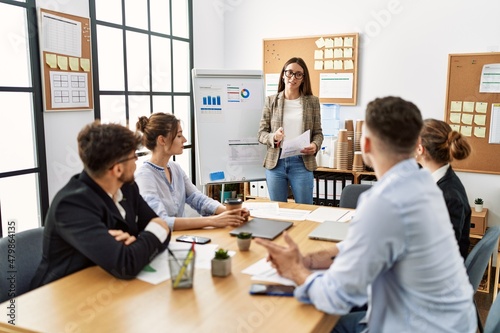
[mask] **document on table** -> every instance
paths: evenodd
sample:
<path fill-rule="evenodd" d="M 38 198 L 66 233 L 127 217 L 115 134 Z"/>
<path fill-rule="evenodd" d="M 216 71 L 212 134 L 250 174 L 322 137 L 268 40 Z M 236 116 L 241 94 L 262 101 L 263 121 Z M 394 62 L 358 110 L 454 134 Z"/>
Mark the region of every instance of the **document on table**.
<path fill-rule="evenodd" d="M 345 222 L 350 221 L 354 213 L 354 210 L 337 209 L 332 207 L 319 207 L 310 213 L 306 218 L 308 220 L 318 222 L 323 222 L 327 220 L 330 221 L 334 221 Z"/>
<path fill-rule="evenodd" d="M 153 259 L 137 276 L 138 279 L 155 285 L 167 280 L 171 278 L 168 263 L 168 258 L 169 252 L 166 250 Z M 218 244 L 195 244 L 195 269 L 211 269 L 211 261 L 218 246 Z M 185 243 L 172 241 L 169 245 L 170 250 L 186 249 L 187 251 L 191 247 L 191 243 Z M 231 256 L 235 255 L 235 251 L 230 251 L 227 253 Z"/>
<path fill-rule="evenodd" d="M 243 207 L 248 209 L 252 217 L 266 218 L 273 219 L 277 219 L 297 221 L 303 221 L 310 214 L 311 210 L 301 210 L 295 209 L 279 208 L 278 202 L 249 202 L 247 201 L 243 203 Z"/>
<path fill-rule="evenodd" d="M 299 152 L 310 145 L 310 130 L 306 130 L 303 134 L 293 139 L 289 140 L 284 140 L 282 147 L 281 155 L 280 159 L 293 156 L 300 155 L 303 153 Z"/>

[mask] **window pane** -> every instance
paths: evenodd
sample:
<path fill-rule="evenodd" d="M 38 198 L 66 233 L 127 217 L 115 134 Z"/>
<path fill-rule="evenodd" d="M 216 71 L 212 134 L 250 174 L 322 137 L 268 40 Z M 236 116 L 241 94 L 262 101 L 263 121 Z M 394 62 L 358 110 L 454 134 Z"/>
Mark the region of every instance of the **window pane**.
<path fill-rule="evenodd" d="M 95 0 L 96 10 L 96 16 L 97 20 L 118 24 L 122 25 L 122 11 L 121 0 Z"/>
<path fill-rule="evenodd" d="M 173 63 L 176 65 L 173 67 L 174 77 L 174 88 L 173 88 L 175 92 L 190 92 L 190 59 L 189 48 L 190 44 L 188 42 L 184 42 L 175 40 L 173 42 Z"/>
<path fill-rule="evenodd" d="M 23 92 L 0 92 L 0 105 L 11 106 L 2 108 L 0 112 L 0 142 L 3 142 L 0 152 L 3 157 L 0 166 L 0 172 L 4 172 L 16 170 L 32 168 L 36 167 L 35 152 L 34 124 L 33 117 L 34 112 L 32 109 L 32 94 Z"/>
<path fill-rule="evenodd" d="M 2 45 L 0 53 L 0 64 L 2 64 L 2 71 L 0 77 L 0 86 L 31 87 L 30 65 L 28 52 L 29 48 L 27 39 L 26 12 L 24 8 L 12 5 L 0 4 L 0 36 L 0 45 Z"/>
<path fill-rule="evenodd" d="M 7 222 L 16 219 L 16 232 L 18 232 L 39 227 L 42 219 L 40 215 L 38 188 L 38 179 L 37 174 L 28 174 L 24 175 L 4 178 L 0 178 L 0 193 L 1 215 L 3 235 L 7 236 Z"/>
<path fill-rule="evenodd" d="M 106 123 L 119 123 L 126 126 L 125 96 L 121 95 L 115 96 L 100 96 L 101 112 L 101 122 Z"/>
<path fill-rule="evenodd" d="M 136 131 L 136 124 L 140 116 L 145 116 L 149 117 L 151 113 L 150 110 L 150 97 L 142 95 L 134 95 L 129 97 L 129 127 L 132 131 Z"/>
<path fill-rule="evenodd" d="M 150 5 L 151 27 L 151 31 L 167 34 L 170 34 L 170 23 L 169 0 L 150 0 Z"/>
<path fill-rule="evenodd" d="M 171 67 L 170 44 L 170 39 L 152 36 L 151 38 L 152 54 L 152 77 L 153 91 L 170 92 L 171 90 Z"/>
<path fill-rule="evenodd" d="M 128 90 L 131 91 L 150 91 L 149 80 L 149 56 L 148 37 L 147 35 L 128 31 L 126 35 L 127 41 L 127 56 Z"/>
<path fill-rule="evenodd" d="M 191 127 L 190 104 L 190 96 L 174 96 L 174 113 L 177 118 L 181 120 L 181 124 L 183 129 L 183 134 L 188 141 L 184 144 L 188 145 L 191 144 L 190 140 L 191 136 L 191 132 L 190 125 Z"/>
<path fill-rule="evenodd" d="M 99 80 L 100 90 L 113 90 L 122 91 L 125 89 L 124 78 L 123 46 L 122 30 L 100 26 L 97 26 L 97 37 L 99 76 Z"/>
<path fill-rule="evenodd" d="M 187 0 L 173 0 L 172 3 L 172 35 L 180 37 L 189 38 L 188 13 L 188 5 Z"/>
<path fill-rule="evenodd" d="M 147 30 L 148 28 L 147 5 L 147 0 L 125 0 L 125 25 L 130 27 L 134 27 Z"/>
<path fill-rule="evenodd" d="M 168 113 L 172 113 L 172 106 L 171 102 L 172 100 L 170 96 L 153 96 L 153 113 L 161 112 Z"/>

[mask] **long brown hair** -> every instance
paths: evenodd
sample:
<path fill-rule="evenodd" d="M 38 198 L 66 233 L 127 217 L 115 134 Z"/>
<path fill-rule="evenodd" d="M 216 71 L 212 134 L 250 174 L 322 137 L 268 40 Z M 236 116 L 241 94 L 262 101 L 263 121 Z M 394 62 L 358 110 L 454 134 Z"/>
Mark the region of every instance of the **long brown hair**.
<path fill-rule="evenodd" d="M 287 66 L 292 63 L 295 63 L 302 67 L 304 71 L 304 76 L 300 85 L 299 90 L 302 95 L 312 95 L 312 91 L 309 73 L 307 66 L 305 62 L 302 58 L 297 57 L 293 57 L 286 62 L 283 67 L 281 71 L 280 76 L 278 87 L 278 93 L 285 89 L 285 85 L 283 77 L 284 77 L 284 72 Z"/>

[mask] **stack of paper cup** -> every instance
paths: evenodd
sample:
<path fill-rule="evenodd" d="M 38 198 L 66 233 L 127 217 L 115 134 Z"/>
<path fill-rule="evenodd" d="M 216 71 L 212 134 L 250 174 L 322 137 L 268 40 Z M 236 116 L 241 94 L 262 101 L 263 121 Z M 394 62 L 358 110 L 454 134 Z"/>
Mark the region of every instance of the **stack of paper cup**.
<path fill-rule="evenodd" d="M 356 129 L 354 134 L 355 146 L 355 151 L 361 151 L 361 144 L 362 128 L 364 121 L 365 120 L 357 119 L 356 122 Z"/>
<path fill-rule="evenodd" d="M 338 135 L 336 153 L 336 168 L 342 170 L 348 170 L 348 137 L 347 130 L 345 129 L 340 129 Z"/>
<path fill-rule="evenodd" d="M 353 160 L 352 171 L 362 172 L 364 169 L 363 161 L 362 157 L 362 153 L 360 151 L 356 151 L 355 153 L 354 151 L 354 156 Z"/>
<path fill-rule="evenodd" d="M 348 162 L 347 169 L 351 171 L 353 161 L 354 149 L 354 130 L 353 121 L 352 119 L 348 119 L 346 120 L 345 121 L 345 128 L 347 132 L 348 142 Z"/>

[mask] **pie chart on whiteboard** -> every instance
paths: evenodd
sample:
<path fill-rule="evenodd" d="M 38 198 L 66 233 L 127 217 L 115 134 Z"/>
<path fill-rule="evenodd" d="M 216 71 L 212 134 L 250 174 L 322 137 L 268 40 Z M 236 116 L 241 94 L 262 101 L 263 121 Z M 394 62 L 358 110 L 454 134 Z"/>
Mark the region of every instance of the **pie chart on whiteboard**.
<path fill-rule="evenodd" d="M 250 96 L 250 91 L 247 89 L 245 88 L 241 90 L 241 97 L 246 99 L 247 98 Z"/>

